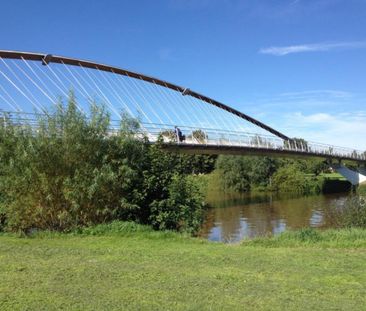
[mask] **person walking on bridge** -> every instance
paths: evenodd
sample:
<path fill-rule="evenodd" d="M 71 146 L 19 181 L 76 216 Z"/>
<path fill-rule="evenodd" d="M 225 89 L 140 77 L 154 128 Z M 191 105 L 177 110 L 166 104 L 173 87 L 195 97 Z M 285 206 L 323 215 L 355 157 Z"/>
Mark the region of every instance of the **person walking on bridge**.
<path fill-rule="evenodd" d="M 185 135 L 183 135 L 180 129 L 176 126 L 175 127 L 175 132 L 177 140 L 178 143 L 183 142 L 185 139 Z"/>

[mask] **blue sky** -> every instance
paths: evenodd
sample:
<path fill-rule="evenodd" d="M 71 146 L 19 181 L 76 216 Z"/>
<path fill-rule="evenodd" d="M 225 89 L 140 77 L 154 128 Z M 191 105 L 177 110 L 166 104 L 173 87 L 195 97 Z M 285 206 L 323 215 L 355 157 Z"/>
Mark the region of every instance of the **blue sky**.
<path fill-rule="evenodd" d="M 357 148 L 366 150 L 366 99 L 366 0 L 358 0 L 161 0 L 107 1 L 85 0 L 43 1 L 12 0 L 2 2 L 0 14 L 0 48 L 49 53 L 95 60 L 149 74 L 190 88 L 228 104 L 265 122 L 291 136 L 300 136 L 310 140 Z"/>

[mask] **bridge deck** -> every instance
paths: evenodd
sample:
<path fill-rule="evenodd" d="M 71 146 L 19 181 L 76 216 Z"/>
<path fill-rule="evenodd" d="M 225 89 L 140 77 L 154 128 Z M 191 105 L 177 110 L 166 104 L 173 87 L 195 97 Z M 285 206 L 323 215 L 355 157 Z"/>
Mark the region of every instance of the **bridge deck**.
<path fill-rule="evenodd" d="M 361 164 L 366 164 L 366 159 L 356 159 L 349 156 L 329 154 L 319 152 L 299 151 L 284 149 L 275 149 L 259 147 L 245 146 L 214 145 L 183 143 L 178 144 L 174 143 L 162 143 L 163 149 L 190 154 L 199 154 L 218 155 L 222 154 L 229 155 L 240 155 L 263 156 L 283 157 L 304 158 L 314 158 L 339 161 L 346 160 Z"/>

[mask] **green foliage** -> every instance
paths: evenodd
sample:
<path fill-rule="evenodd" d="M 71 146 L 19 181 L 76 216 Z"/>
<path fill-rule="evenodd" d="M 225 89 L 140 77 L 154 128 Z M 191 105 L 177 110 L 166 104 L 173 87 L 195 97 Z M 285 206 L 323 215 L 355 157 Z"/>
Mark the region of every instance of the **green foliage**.
<path fill-rule="evenodd" d="M 307 141 L 301 138 L 291 138 L 293 139 L 284 142 L 284 143 L 285 148 L 297 149 L 305 151 L 310 151 L 310 149 Z"/>
<path fill-rule="evenodd" d="M 177 140 L 177 136 L 174 130 L 165 130 L 160 132 L 160 136 L 164 139 L 164 138 L 169 142 L 176 142 Z"/>
<path fill-rule="evenodd" d="M 364 184 L 363 184 L 359 186 L 357 190 L 358 194 L 363 195 L 361 196 L 366 196 L 366 185 Z"/>
<path fill-rule="evenodd" d="M 154 228 L 161 230 L 171 229 L 179 231 L 189 231 L 194 232 L 198 230 L 203 220 L 203 210 L 204 206 L 202 194 L 201 194 L 197 185 L 192 178 L 175 175 L 172 179 L 168 189 L 168 197 L 160 201 L 156 200 L 151 203 L 151 213 L 150 220 Z"/>
<path fill-rule="evenodd" d="M 96 236 L 119 235 L 123 235 L 123 236 L 136 234 L 137 233 L 150 232 L 153 230 L 149 226 L 141 225 L 134 222 L 120 221 L 112 221 L 114 222 L 99 224 L 94 226 L 86 227 L 81 228 L 71 233 L 72 234 L 91 235 Z M 41 234 L 39 233 L 36 235 L 38 236 Z"/>
<path fill-rule="evenodd" d="M 326 218 L 330 220 L 334 226 L 348 228 L 353 227 L 366 228 L 366 197 L 359 195 L 353 195 L 348 198 L 344 204 L 328 207 L 326 211 Z"/>
<path fill-rule="evenodd" d="M 14 132 L 6 136 L 6 141 L 13 141 L 14 145 L 13 154 L 8 164 L 2 166 L 4 173 L 1 180 L 1 190 L 6 194 L 5 207 L 9 229 L 15 230 L 27 230 L 33 227 L 44 229 L 63 230 L 77 226 L 81 226 L 108 221 L 117 217 L 126 209 L 131 208 L 130 200 L 125 200 L 130 196 L 128 185 L 136 179 L 134 168 L 128 165 L 131 160 L 133 151 L 129 147 L 135 146 L 126 138 L 119 134 L 108 139 L 109 116 L 101 106 L 92 105 L 90 120 L 77 110 L 75 100 L 71 94 L 66 109 L 62 104 L 58 105 L 55 112 L 46 116 L 39 117 L 37 121 L 37 130 L 33 130 L 29 127 L 21 128 L 14 125 Z M 121 157 L 115 150 L 128 150 L 129 154 Z"/>
<path fill-rule="evenodd" d="M 329 167 L 325 161 L 316 159 L 309 159 L 305 160 L 301 159 L 279 158 L 281 159 L 278 159 L 278 167 L 291 166 L 295 166 L 296 168 L 304 173 L 308 174 L 312 174 L 316 175 L 316 176 L 325 171 L 329 170 Z"/>
<path fill-rule="evenodd" d="M 249 191 L 250 189 L 250 180 L 249 173 L 251 168 L 249 163 L 246 158 L 242 157 L 228 156 L 219 156 L 216 163 L 216 167 L 220 173 L 222 187 L 226 190 L 230 190 L 242 192 Z"/>
<path fill-rule="evenodd" d="M 310 177 L 305 174 L 295 165 L 287 165 L 289 166 L 280 167 L 273 176 L 272 181 L 272 189 L 279 192 L 284 193 L 308 194 L 317 193 L 321 192 L 323 181 L 314 177 Z"/>
<path fill-rule="evenodd" d="M 151 147 L 151 152 L 153 160 L 154 168 L 159 170 L 159 171 L 167 173 L 165 168 L 169 169 L 171 173 L 176 172 L 182 174 L 202 174 L 209 173 L 214 170 L 216 159 L 216 155 L 192 155 L 176 152 L 165 152 L 161 147 L 162 141 L 160 140 L 157 144 Z"/>
<path fill-rule="evenodd" d="M 304 228 L 299 230 L 288 230 L 280 234 L 267 237 L 259 237 L 249 240 L 244 240 L 241 245 L 250 246 L 261 246 L 273 248 L 276 247 L 304 247 L 339 248 L 365 248 L 366 244 L 366 230 L 358 228 L 332 229 L 321 230 L 313 228 Z"/>
<path fill-rule="evenodd" d="M 267 146 L 265 147 L 269 147 L 273 144 L 271 142 L 264 138 L 258 135 L 255 135 L 251 140 L 251 145 L 260 147 Z"/>
<path fill-rule="evenodd" d="M 253 189 L 258 190 L 272 190 L 282 192 L 289 192 L 301 194 L 319 193 L 323 187 L 324 179 L 317 176 L 327 168 L 326 163 L 320 160 L 307 160 L 287 159 L 266 157 L 244 156 L 220 156 L 217 161 L 216 165 L 217 171 L 220 176 L 221 184 L 223 189 L 227 190 L 243 192 Z"/>
<path fill-rule="evenodd" d="M 170 154 L 162 151 L 159 145 L 150 146 L 140 129 L 138 120 L 132 119 L 124 114 L 122 120 L 120 129 L 112 134 L 109 130 L 110 118 L 103 106 L 94 104 L 90 108 L 91 112 L 89 118 L 79 112 L 72 93 L 66 106 L 59 102 L 55 110 L 36 120 L 37 127 L 15 125 L 8 119 L 0 125 L 0 228 L 6 223 L 8 230 L 29 232 L 34 229 L 67 231 L 79 227 L 109 222 L 115 220 L 131 220 L 143 223 L 148 223 L 159 218 L 159 209 L 154 207 L 154 217 L 151 217 L 151 206 L 157 206 L 161 200 L 169 209 L 174 220 L 164 220 L 170 221 L 169 228 L 189 230 L 189 226 L 196 228 L 201 219 L 201 203 L 197 203 L 197 192 L 193 190 L 193 181 L 187 181 L 183 175 L 196 170 L 199 172 L 209 170 L 213 166 L 211 158 L 183 156 L 174 153 Z M 175 193 L 180 185 L 182 189 L 179 195 Z M 187 215 L 189 208 L 192 213 L 191 220 Z M 197 207 L 198 213 L 192 212 Z M 173 206 L 175 202 L 180 205 Z"/>
<path fill-rule="evenodd" d="M 228 156 L 219 156 L 216 165 L 216 167 L 220 174 L 220 177 L 223 188 L 229 190 L 242 192 L 249 191 L 253 185 L 258 186 L 266 186 L 270 183 L 270 178 L 276 170 L 278 165 L 278 161 L 269 157 L 250 157 Z"/>
<path fill-rule="evenodd" d="M 200 130 L 194 130 L 191 135 L 187 136 L 190 137 L 191 137 L 198 142 L 203 144 L 206 143 L 206 142 L 208 138 L 207 134 L 202 130 L 198 129 Z"/>

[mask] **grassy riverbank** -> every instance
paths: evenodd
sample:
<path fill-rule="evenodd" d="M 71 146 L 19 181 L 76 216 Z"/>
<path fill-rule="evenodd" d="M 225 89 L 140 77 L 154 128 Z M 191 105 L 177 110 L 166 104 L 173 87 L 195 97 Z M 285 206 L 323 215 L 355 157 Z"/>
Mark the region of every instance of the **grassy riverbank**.
<path fill-rule="evenodd" d="M 366 302 L 366 273 L 364 267 L 366 259 L 366 230 L 345 230 L 320 233 L 309 230 L 296 233 L 289 233 L 277 238 L 256 240 L 236 245 L 225 245 L 203 241 L 168 232 L 152 232 L 149 228 L 123 223 L 116 223 L 112 226 L 102 226 L 86 230 L 81 234 L 67 235 L 42 233 L 30 239 L 4 235 L 0 236 L 0 310 L 7 310 L 173 310 L 331 310 L 363 310 Z"/>

